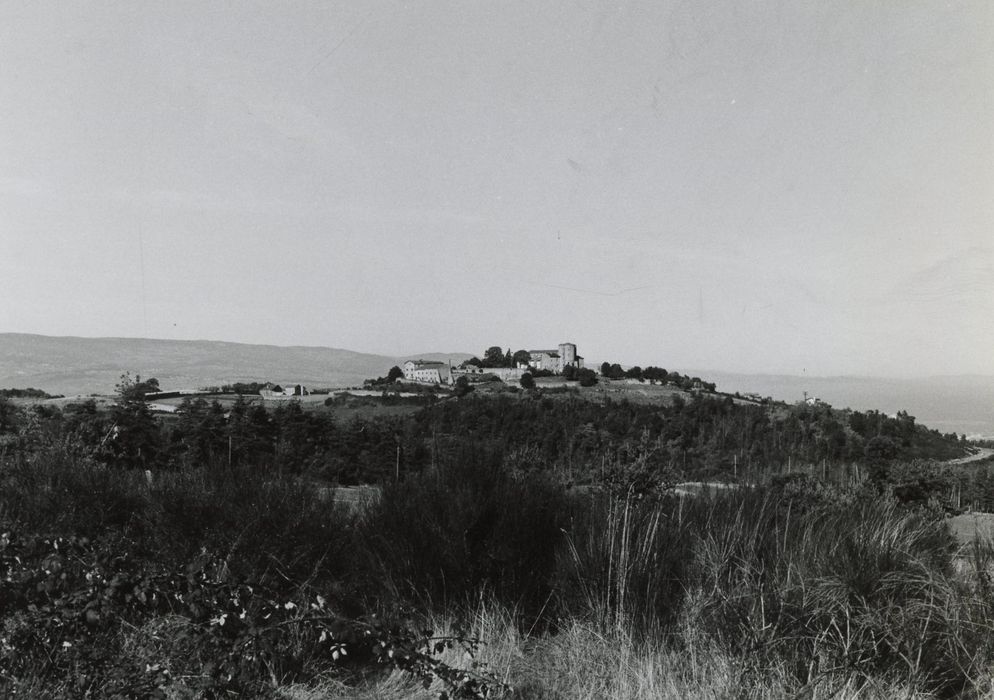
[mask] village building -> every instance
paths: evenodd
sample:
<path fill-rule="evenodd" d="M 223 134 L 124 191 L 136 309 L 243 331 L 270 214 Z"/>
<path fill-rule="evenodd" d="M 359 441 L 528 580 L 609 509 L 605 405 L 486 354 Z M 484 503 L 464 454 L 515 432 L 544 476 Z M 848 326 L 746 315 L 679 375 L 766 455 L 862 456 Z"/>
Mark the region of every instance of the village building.
<path fill-rule="evenodd" d="M 309 395 L 310 391 L 303 384 L 294 384 L 283 386 L 267 383 L 264 388 L 260 389 L 259 394 L 264 399 L 291 399 Z"/>
<path fill-rule="evenodd" d="M 527 368 L 535 370 L 543 370 L 562 375 L 563 370 L 568 366 L 583 368 L 583 358 L 577 354 L 577 346 L 572 343 L 561 343 L 556 350 L 528 350 L 530 357 L 527 363 Z"/>
<path fill-rule="evenodd" d="M 405 380 L 414 382 L 439 384 L 444 383 L 449 383 L 450 379 L 451 369 L 448 363 L 437 361 L 427 361 L 418 359 L 405 362 L 402 368 Z"/>
<path fill-rule="evenodd" d="M 578 368 L 583 368 L 583 358 L 577 354 L 576 344 L 571 343 L 561 343 L 556 350 L 530 350 L 528 363 L 522 362 L 516 367 L 482 367 L 466 363 L 454 369 L 449 362 L 419 360 L 409 360 L 402 365 L 404 381 L 432 384 L 454 384 L 461 376 L 470 381 L 479 381 L 491 375 L 506 383 L 517 383 L 527 371 L 543 370 L 560 375 L 566 367 L 571 366 Z"/>

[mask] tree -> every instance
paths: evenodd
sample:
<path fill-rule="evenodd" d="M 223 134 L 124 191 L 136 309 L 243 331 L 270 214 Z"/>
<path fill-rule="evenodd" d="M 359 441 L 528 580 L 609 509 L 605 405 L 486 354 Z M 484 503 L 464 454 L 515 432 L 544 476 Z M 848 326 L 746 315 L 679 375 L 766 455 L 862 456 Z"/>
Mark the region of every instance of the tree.
<path fill-rule="evenodd" d="M 644 369 L 642 373 L 643 378 L 647 379 L 652 383 L 658 381 L 665 384 L 667 379 L 668 371 L 660 367 L 650 366 Z"/>
<path fill-rule="evenodd" d="M 16 429 L 19 423 L 20 411 L 16 405 L 5 397 L 0 396 L 0 434 L 16 432 Z"/>
<path fill-rule="evenodd" d="M 601 364 L 600 368 L 600 372 L 602 376 L 606 377 L 610 377 L 611 367 L 611 363 L 606 361 Z"/>
<path fill-rule="evenodd" d="M 531 354 L 527 351 L 522 349 L 515 352 L 512 357 L 512 365 L 510 366 L 517 367 L 523 365 L 527 365 L 531 358 Z"/>
<path fill-rule="evenodd" d="M 397 381 L 399 379 L 403 378 L 404 374 L 400 367 L 396 366 L 392 366 L 388 372 L 387 377 L 387 382 L 390 383 Z"/>
<path fill-rule="evenodd" d="M 864 455 L 869 464 L 881 464 L 893 459 L 897 456 L 897 445 L 891 438 L 884 436 L 875 436 L 867 442 L 864 451 Z"/>
<path fill-rule="evenodd" d="M 531 389 L 535 388 L 536 384 L 533 376 L 529 373 L 525 371 L 520 378 L 520 384 L 522 388 L 527 389 Z"/>
<path fill-rule="evenodd" d="M 508 348 L 505 354 L 503 362 L 503 366 L 509 368 L 514 367 L 513 359 L 513 355 L 511 350 L 512 349 Z"/>
<path fill-rule="evenodd" d="M 493 368 L 502 367 L 504 362 L 504 352 L 500 346 L 491 346 L 484 354 L 482 365 L 485 368 Z"/>
<path fill-rule="evenodd" d="M 588 387 L 596 385 L 598 381 L 597 375 L 593 370 L 586 368 L 581 368 L 576 371 L 576 377 L 579 381 L 580 386 L 584 387 Z"/>
<path fill-rule="evenodd" d="M 566 365 L 563 369 L 562 374 L 563 378 L 567 381 L 575 381 L 577 377 L 578 368 L 574 365 Z"/>
<path fill-rule="evenodd" d="M 633 366 L 625 372 L 625 376 L 629 378 L 641 380 L 643 377 L 643 371 L 641 367 L 637 366 Z"/>
<path fill-rule="evenodd" d="M 456 381 L 453 394 L 457 397 L 462 397 L 473 391 L 474 387 L 469 382 L 466 376 L 460 376 Z"/>
<path fill-rule="evenodd" d="M 111 410 L 111 417 L 113 421 L 112 438 L 108 444 L 112 458 L 119 466 L 132 467 L 142 467 L 154 461 L 160 447 L 161 439 L 160 431 L 156 421 L 144 399 L 145 394 L 158 389 L 158 381 L 153 379 L 143 382 L 138 374 L 134 379 L 126 372 L 116 387 L 118 395 L 117 401 Z"/>

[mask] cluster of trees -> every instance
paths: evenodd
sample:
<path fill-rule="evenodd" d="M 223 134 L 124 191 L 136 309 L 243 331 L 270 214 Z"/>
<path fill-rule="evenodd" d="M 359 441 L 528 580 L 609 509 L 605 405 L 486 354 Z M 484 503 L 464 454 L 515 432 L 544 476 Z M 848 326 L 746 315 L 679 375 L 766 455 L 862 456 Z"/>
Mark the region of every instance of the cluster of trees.
<path fill-rule="evenodd" d="M 491 346 L 484 352 L 482 360 L 475 356 L 464 362 L 464 365 L 471 365 L 482 368 L 515 368 L 521 365 L 526 365 L 530 359 L 530 354 L 527 350 L 521 349 L 513 353 L 509 347 L 506 352 L 499 346 Z"/>
<path fill-rule="evenodd" d="M 398 366 L 395 365 L 389 369 L 387 375 L 384 377 L 378 377 L 374 379 L 366 380 L 365 384 L 372 386 L 381 386 L 395 383 L 395 382 L 404 378 L 403 370 Z"/>
<path fill-rule="evenodd" d="M 598 380 L 597 374 L 593 370 L 586 368 L 579 368 L 572 365 L 569 365 L 563 368 L 562 376 L 568 381 L 578 381 L 581 386 L 588 387 L 597 384 Z"/>
<path fill-rule="evenodd" d="M 451 447 L 466 439 L 504 454 L 530 454 L 530 469 L 551 470 L 578 481 L 595 481 L 608 465 L 629 460 L 638 445 L 647 446 L 657 464 L 678 472 L 682 478 L 738 477 L 759 478 L 765 471 L 774 473 L 806 465 L 818 465 L 827 472 L 843 470 L 854 463 L 918 459 L 946 459 L 963 454 L 960 442 L 918 425 L 906 414 L 893 419 L 876 412 L 837 411 L 827 406 L 779 406 L 774 412 L 763 406 L 737 404 L 730 398 L 699 397 L 686 401 L 677 396 L 671 405 L 660 406 L 609 400 L 599 403 L 568 396 L 523 401 L 513 397 L 500 396 L 454 403 L 442 402 L 415 415 L 416 432 L 452 441 Z M 852 425 L 867 431 L 859 433 Z"/>
<path fill-rule="evenodd" d="M 0 389 L 0 398 L 16 398 L 43 399 L 62 398 L 64 395 L 52 395 L 42 390 L 29 387 L 25 389 L 9 388 L 11 389 Z"/>
<path fill-rule="evenodd" d="M 217 401 L 198 397 L 185 397 L 176 414 L 164 416 L 153 414 L 143 397 L 149 392 L 150 383 L 126 375 L 118 386 L 117 402 L 105 410 L 92 399 L 59 407 L 42 405 L 22 407 L 0 397 L 0 445 L 10 453 L 31 453 L 52 442 L 71 445 L 73 450 L 110 466 L 125 469 L 181 470 L 193 467 L 262 466 L 347 484 L 384 480 L 397 469 L 398 457 L 420 468 L 428 462 L 424 440 L 415 441 L 406 436 L 402 418 L 389 416 L 338 422 L 329 411 L 305 411 L 297 401 L 281 402 L 271 409 L 240 397 L 227 408 Z"/>
<path fill-rule="evenodd" d="M 616 380 L 625 378 L 648 381 L 654 383 L 669 384 L 688 391 L 692 389 L 700 388 L 713 393 L 716 389 L 716 384 L 704 381 L 698 377 L 685 376 L 675 372 L 669 372 L 665 369 L 653 366 L 645 367 L 635 366 L 625 369 L 618 363 L 611 363 L 604 361 L 600 367 L 600 373 L 603 377 Z"/>

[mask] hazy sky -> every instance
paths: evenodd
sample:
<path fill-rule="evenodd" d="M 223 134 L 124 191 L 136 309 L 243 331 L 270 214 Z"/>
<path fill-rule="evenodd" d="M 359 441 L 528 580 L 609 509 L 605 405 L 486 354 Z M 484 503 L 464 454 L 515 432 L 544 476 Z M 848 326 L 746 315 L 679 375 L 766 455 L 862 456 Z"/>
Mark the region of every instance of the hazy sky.
<path fill-rule="evenodd" d="M 571 339 L 588 358 L 668 367 L 818 374 L 994 373 L 994 3 L 872 0 L 789 2 L 193 2 L 41 3 L 0 0 L 0 331 L 93 336 L 117 335 L 331 346 L 388 354 L 552 346 Z"/>

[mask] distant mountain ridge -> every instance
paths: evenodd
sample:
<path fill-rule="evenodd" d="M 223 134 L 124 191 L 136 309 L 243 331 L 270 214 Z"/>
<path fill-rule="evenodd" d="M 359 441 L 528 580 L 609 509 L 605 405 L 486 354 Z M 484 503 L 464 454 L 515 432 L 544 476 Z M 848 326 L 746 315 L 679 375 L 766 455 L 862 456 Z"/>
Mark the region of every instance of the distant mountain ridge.
<path fill-rule="evenodd" d="M 0 388 L 36 388 L 68 395 L 112 392 L 124 372 L 157 378 L 163 388 L 193 388 L 243 381 L 300 382 L 313 387 L 337 387 L 359 385 L 365 378 L 385 376 L 391 366 L 403 363 L 408 357 L 393 357 L 327 347 L 256 345 L 221 341 L 112 338 L 63 337 L 0 332 Z M 427 353 L 410 357 L 462 361 L 468 354 Z"/>

